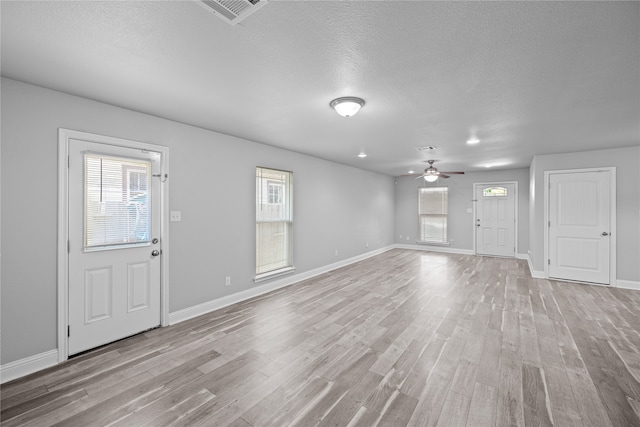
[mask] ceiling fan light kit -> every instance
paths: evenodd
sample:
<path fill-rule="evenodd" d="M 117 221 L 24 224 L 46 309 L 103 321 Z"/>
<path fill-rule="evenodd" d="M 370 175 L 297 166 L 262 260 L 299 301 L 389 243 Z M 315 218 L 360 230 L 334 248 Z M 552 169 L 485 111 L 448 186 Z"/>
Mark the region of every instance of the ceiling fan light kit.
<path fill-rule="evenodd" d="M 414 179 L 424 178 L 425 181 L 431 183 L 436 182 L 440 178 L 449 178 L 451 174 L 464 174 L 465 172 L 458 171 L 454 172 L 441 172 L 433 166 L 435 160 L 429 160 L 425 161 L 429 164 L 429 167 L 425 169 L 421 175 L 415 176 L 411 170 L 409 173 L 401 176 L 410 176 L 412 175 L 416 177 Z"/>
<path fill-rule="evenodd" d="M 335 99 L 330 102 L 330 107 L 334 109 L 339 115 L 346 118 L 354 115 L 364 106 L 365 102 L 363 99 L 356 97 L 341 97 Z"/>

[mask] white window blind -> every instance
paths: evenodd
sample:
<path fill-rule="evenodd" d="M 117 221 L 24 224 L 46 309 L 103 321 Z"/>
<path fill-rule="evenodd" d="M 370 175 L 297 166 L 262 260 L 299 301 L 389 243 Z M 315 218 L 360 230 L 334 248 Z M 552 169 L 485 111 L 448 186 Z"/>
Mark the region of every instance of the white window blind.
<path fill-rule="evenodd" d="M 269 169 L 258 167 L 256 171 L 256 275 L 271 273 L 276 273 L 281 270 L 292 268 L 292 227 L 293 223 L 292 216 L 292 172 Z"/>
<path fill-rule="evenodd" d="M 447 229 L 448 209 L 448 191 L 447 187 L 425 187 L 419 189 L 419 217 L 420 241 L 436 243 L 448 243 Z"/>
<path fill-rule="evenodd" d="M 148 243 L 150 232 L 150 184 L 151 162 L 143 160 L 116 157 L 92 153 L 84 153 L 84 248 L 89 250 L 114 246 Z"/>

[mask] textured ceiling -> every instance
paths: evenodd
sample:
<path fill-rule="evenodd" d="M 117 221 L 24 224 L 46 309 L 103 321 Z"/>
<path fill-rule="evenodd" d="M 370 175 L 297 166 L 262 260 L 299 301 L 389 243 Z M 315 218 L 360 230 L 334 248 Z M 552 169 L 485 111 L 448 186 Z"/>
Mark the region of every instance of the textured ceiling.
<path fill-rule="evenodd" d="M 435 157 L 441 170 L 480 170 L 489 165 L 503 169 L 529 166 L 532 155 L 640 145 L 640 2 L 438 2 L 272 1 L 236 26 L 230 26 L 191 1 L 92 2 L 86 1 L 17 2 L 1 1 L 1 67 L 4 76 L 303 153 L 391 175 L 424 169 L 424 160 Z M 344 120 L 329 108 L 328 103 L 338 96 L 360 96 L 367 102 L 358 115 Z M 482 142 L 472 147 L 464 142 L 474 133 Z M 417 152 L 415 146 L 436 145 L 433 152 Z M 362 159 L 355 156 L 363 150 L 369 157 Z"/>

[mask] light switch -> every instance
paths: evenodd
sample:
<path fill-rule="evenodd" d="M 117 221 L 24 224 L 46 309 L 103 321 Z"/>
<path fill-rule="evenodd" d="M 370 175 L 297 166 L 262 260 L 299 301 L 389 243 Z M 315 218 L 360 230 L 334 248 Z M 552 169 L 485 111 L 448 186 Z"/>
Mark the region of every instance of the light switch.
<path fill-rule="evenodd" d="M 170 221 L 173 222 L 180 222 L 181 220 L 181 211 L 171 211 L 170 214 Z"/>
<path fill-rule="evenodd" d="M 466 212 L 469 214 L 472 214 L 473 213 L 473 209 L 471 208 L 467 208 Z"/>

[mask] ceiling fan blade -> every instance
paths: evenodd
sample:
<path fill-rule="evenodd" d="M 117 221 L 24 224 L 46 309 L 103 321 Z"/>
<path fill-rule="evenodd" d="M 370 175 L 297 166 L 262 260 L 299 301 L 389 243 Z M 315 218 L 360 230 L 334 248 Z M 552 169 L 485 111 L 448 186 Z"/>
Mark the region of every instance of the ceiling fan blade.
<path fill-rule="evenodd" d="M 465 174 L 465 172 L 462 172 L 458 171 L 454 172 L 446 171 L 447 172 L 443 172 L 441 173 L 452 174 Z"/>
<path fill-rule="evenodd" d="M 444 178 L 449 178 L 449 175 L 443 174 L 445 173 L 440 172 L 438 176 Z"/>
<path fill-rule="evenodd" d="M 424 177 L 424 174 L 421 174 L 417 176 L 413 179 L 419 179 Z"/>

